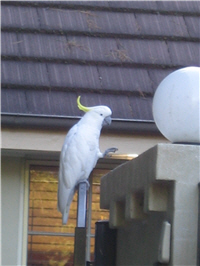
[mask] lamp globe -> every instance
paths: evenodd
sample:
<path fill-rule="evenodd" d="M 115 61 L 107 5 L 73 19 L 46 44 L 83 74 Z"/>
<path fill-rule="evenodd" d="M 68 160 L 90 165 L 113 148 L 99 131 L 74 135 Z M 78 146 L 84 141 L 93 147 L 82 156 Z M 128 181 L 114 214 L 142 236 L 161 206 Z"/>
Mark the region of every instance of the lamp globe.
<path fill-rule="evenodd" d="M 154 95 L 153 100 L 153 114 L 154 120 L 158 128 L 163 135 L 169 140 L 174 143 L 181 143 L 200 144 L 200 67 L 187 67 L 175 71 L 168 75 L 159 85 Z"/>

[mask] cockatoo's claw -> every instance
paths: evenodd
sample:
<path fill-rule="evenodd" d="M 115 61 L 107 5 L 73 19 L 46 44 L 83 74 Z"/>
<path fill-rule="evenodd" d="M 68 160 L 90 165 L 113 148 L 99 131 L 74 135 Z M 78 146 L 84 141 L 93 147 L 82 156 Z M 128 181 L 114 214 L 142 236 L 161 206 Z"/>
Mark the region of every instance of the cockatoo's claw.
<path fill-rule="evenodd" d="M 115 153 L 118 149 L 119 148 L 111 147 L 113 148 L 109 148 L 103 153 L 103 157 L 106 157 L 110 152 Z"/>
<path fill-rule="evenodd" d="M 78 185 L 81 183 L 86 183 L 87 187 L 87 191 L 89 189 L 90 185 L 88 181 L 89 180 L 82 180 L 78 182 L 77 181 L 76 187 L 78 190 Z"/>

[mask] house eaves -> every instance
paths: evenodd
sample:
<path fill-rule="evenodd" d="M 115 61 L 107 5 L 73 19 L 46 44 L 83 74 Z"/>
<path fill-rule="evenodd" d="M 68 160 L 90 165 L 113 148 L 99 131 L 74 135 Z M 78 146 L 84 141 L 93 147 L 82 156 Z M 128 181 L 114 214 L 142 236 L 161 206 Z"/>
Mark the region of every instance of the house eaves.
<path fill-rule="evenodd" d="M 80 120 L 81 116 L 66 116 L 34 115 L 10 114 L 6 113 L 2 113 L 1 118 L 1 123 L 3 127 L 14 128 L 28 128 L 58 130 L 68 130 L 76 123 Z M 103 127 L 102 132 L 107 133 L 117 133 L 115 132 L 122 133 L 134 134 L 155 135 L 161 135 L 153 120 L 152 121 L 148 120 L 121 119 L 113 118 L 111 125 Z"/>

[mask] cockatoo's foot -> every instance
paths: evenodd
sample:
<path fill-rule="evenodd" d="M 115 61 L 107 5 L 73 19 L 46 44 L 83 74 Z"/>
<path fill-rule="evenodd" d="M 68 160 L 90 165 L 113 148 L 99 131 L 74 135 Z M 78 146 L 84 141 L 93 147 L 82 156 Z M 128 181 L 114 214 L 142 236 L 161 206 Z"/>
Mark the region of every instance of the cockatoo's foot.
<path fill-rule="evenodd" d="M 111 153 L 115 153 L 118 149 L 119 148 L 111 147 L 113 148 L 109 148 L 103 153 L 103 157 L 106 157 L 109 153 L 113 152 Z"/>
<path fill-rule="evenodd" d="M 89 180 L 80 180 L 82 181 L 78 181 L 76 185 L 76 188 L 78 188 L 78 185 L 81 183 L 86 183 L 87 187 L 87 191 L 89 189 L 90 185 L 88 181 Z"/>

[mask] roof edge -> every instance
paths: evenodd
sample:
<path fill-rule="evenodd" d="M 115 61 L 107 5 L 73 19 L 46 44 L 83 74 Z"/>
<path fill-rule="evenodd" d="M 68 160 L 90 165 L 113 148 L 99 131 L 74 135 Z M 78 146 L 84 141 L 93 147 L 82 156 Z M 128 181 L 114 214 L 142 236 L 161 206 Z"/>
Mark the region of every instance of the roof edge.
<path fill-rule="evenodd" d="M 1 1 L 1 5 L 6 6 L 10 6 L 8 5 L 14 6 L 35 7 L 33 8 L 41 7 L 45 8 L 48 7 L 60 9 L 80 10 L 86 11 L 84 10 L 93 11 L 98 11 L 130 13 L 137 12 L 137 13 L 158 14 L 158 13 L 162 15 L 170 15 L 177 16 L 175 15 L 194 16 L 199 16 L 199 12 L 198 10 L 192 11 L 173 9 L 174 10 L 164 8 L 160 8 L 159 6 L 154 7 L 156 8 L 152 8 L 146 7 L 148 8 L 140 7 L 118 7 L 102 5 L 94 5 L 89 3 L 85 4 L 83 0 L 81 4 L 80 2 L 82 1 Z"/>
<path fill-rule="evenodd" d="M 67 130 L 73 126 L 74 124 L 78 122 L 81 117 L 77 116 L 59 116 L 37 115 L 32 115 L 10 114 L 1 114 L 1 127 L 16 128 L 46 129 L 53 130 L 51 129 L 62 130 Z M 102 132 L 107 133 L 117 133 L 117 134 L 121 133 L 138 134 L 153 135 L 157 135 L 162 136 L 158 129 L 154 121 L 150 120 L 136 120 L 130 119 L 128 120 L 113 118 L 110 126 L 103 127 Z"/>

